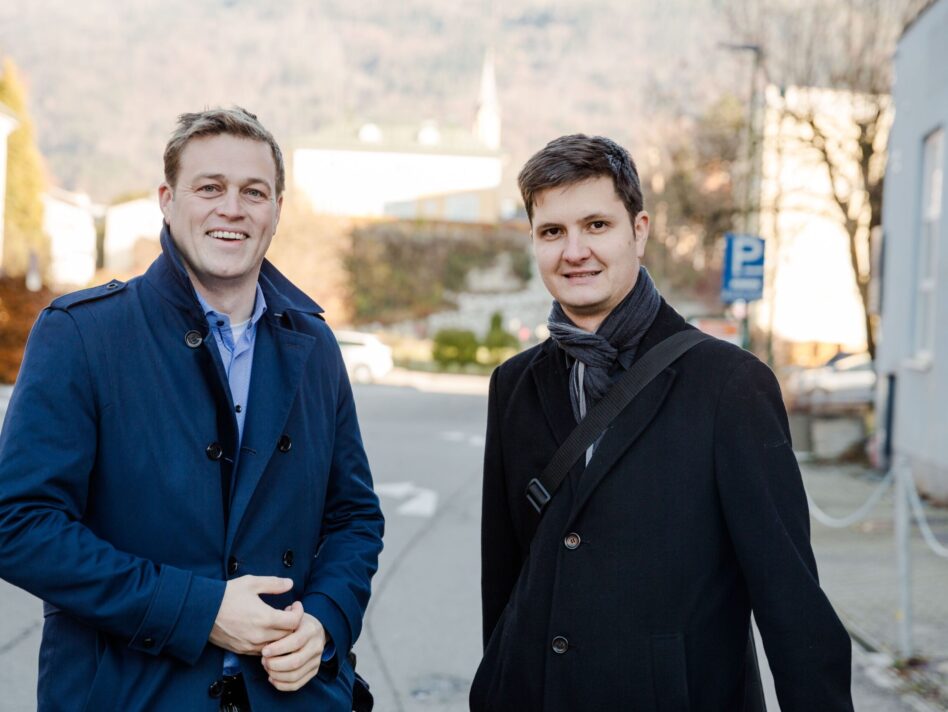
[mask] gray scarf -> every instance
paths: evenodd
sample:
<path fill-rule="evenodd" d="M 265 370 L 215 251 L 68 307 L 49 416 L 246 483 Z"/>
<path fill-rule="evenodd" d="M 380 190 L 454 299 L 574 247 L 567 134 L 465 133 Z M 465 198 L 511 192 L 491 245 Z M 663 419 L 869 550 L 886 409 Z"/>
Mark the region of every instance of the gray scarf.
<path fill-rule="evenodd" d="M 558 346 L 566 352 L 572 361 L 570 372 L 570 397 L 573 413 L 577 422 L 581 421 L 588 409 L 602 398 L 615 378 L 631 365 L 641 338 L 652 324 L 660 308 L 661 297 L 646 269 L 642 266 L 633 289 L 606 317 L 595 333 L 582 330 L 569 319 L 558 302 L 554 301 L 548 321 L 548 326 L 551 336 Z M 614 369 L 617 363 L 621 369 Z"/>

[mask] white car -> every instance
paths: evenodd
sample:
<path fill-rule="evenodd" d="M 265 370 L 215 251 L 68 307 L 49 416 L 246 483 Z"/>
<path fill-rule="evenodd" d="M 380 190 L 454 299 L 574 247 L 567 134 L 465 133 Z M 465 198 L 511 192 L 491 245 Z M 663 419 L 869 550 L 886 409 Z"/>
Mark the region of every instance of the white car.
<path fill-rule="evenodd" d="M 338 331 L 335 332 L 350 379 L 357 383 L 370 383 L 380 380 L 393 369 L 392 349 L 373 335 L 354 331 Z"/>
<path fill-rule="evenodd" d="M 791 375 L 787 388 L 793 407 L 797 409 L 841 409 L 870 406 L 874 401 L 875 395 L 876 375 L 873 362 L 868 353 L 859 353 L 836 358 L 822 367 L 800 370 Z"/>

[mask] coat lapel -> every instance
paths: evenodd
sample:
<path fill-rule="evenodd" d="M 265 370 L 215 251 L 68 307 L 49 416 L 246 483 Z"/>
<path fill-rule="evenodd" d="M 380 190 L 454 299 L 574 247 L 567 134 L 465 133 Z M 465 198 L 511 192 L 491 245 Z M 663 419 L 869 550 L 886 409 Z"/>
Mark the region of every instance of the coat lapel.
<path fill-rule="evenodd" d="M 676 372 L 673 367 L 669 367 L 656 376 L 652 382 L 617 416 L 600 441 L 579 481 L 570 520 L 574 519 L 589 498 L 606 475 L 626 476 L 630 473 L 612 471 L 615 463 L 634 443 L 657 415 L 676 377 Z"/>
<path fill-rule="evenodd" d="M 280 327 L 275 316 L 266 315 L 258 324 L 254 349 L 254 357 L 247 413 L 226 538 L 226 551 L 230 550 L 250 501 L 271 458 L 276 451 L 278 441 L 284 433 L 290 410 L 298 394 L 304 366 L 316 341 L 314 337 Z"/>
<path fill-rule="evenodd" d="M 544 352 L 535 360 L 531 367 L 533 377 L 542 409 L 550 427 L 558 446 L 565 440 L 576 425 L 572 412 L 569 394 L 569 373 L 561 354 L 553 341 L 549 340 L 545 346 Z"/>

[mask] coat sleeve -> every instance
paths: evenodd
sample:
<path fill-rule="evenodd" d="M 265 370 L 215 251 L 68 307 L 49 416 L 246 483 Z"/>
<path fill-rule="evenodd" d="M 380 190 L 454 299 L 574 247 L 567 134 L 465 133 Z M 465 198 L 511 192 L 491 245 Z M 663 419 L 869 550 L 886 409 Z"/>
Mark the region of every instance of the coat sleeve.
<path fill-rule="evenodd" d="M 507 486 L 503 462 L 501 435 L 501 407 L 498 382 L 500 369 L 495 369 L 491 378 L 489 392 L 482 495 L 481 546 L 482 571 L 481 578 L 483 644 L 485 648 L 511 595 L 521 567 L 518 540 L 508 503 Z"/>
<path fill-rule="evenodd" d="M 370 581 L 377 568 L 384 530 L 384 519 L 373 487 L 371 475 L 359 428 L 351 387 L 340 355 L 335 364 L 340 385 L 336 407 L 336 421 L 332 460 L 324 507 L 320 547 L 305 588 L 303 599 L 304 609 L 318 619 L 332 638 L 336 660 L 345 657 L 361 632 L 363 619 L 370 595 Z M 320 668 L 320 677 L 333 676 L 338 673 L 338 665 L 327 665 Z"/>
<path fill-rule="evenodd" d="M 97 629 L 127 640 L 131 648 L 151 655 L 168 654 L 193 665 L 204 649 L 223 597 L 224 583 L 119 551 L 83 524 L 89 490 L 94 487 L 99 404 L 88 353 L 75 321 L 68 312 L 51 308 L 43 312 L 33 328 L 0 437 L 0 576 Z"/>
<path fill-rule="evenodd" d="M 808 510 L 800 472 L 790 442 L 789 427 L 778 385 L 772 371 L 756 359 L 747 359 L 730 374 L 717 405 L 714 432 L 716 478 L 727 526 L 750 594 L 752 607 L 774 677 L 778 699 L 783 712 L 802 712 L 810 710 L 850 712 L 851 641 L 819 584 L 815 559 L 810 545 Z"/>

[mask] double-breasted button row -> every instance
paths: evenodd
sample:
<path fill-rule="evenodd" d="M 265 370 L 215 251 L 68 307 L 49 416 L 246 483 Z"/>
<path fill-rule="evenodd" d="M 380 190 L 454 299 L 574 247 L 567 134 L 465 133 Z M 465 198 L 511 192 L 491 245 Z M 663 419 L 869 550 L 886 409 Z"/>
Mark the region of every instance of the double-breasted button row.
<path fill-rule="evenodd" d="M 292 447 L 292 441 L 289 435 L 283 434 L 280 438 L 277 445 L 278 449 L 281 453 L 285 453 L 289 452 Z"/>
<path fill-rule="evenodd" d="M 581 538 L 579 534 L 574 532 L 571 532 L 564 537 L 564 545 L 567 549 L 571 550 L 575 550 L 580 546 L 581 542 Z"/>
<path fill-rule="evenodd" d="M 558 654 L 562 654 L 566 653 L 569 647 L 569 642 L 564 636 L 557 636 L 552 639 L 551 647 L 554 653 Z"/>
<path fill-rule="evenodd" d="M 221 680 L 216 680 L 211 683 L 208 689 L 208 695 L 212 698 L 218 698 L 222 695 L 223 689 L 223 684 Z"/>
<path fill-rule="evenodd" d="M 285 567 L 289 568 L 293 566 L 294 562 L 294 553 L 292 549 L 287 549 L 283 554 L 282 558 L 282 562 Z"/>
<path fill-rule="evenodd" d="M 213 461 L 219 461 L 223 455 L 223 448 L 217 441 L 209 443 L 205 450 L 206 456 Z"/>
<path fill-rule="evenodd" d="M 230 556 L 228 560 L 227 568 L 228 574 L 232 575 L 236 574 L 239 569 L 239 563 L 235 556 Z"/>
<path fill-rule="evenodd" d="M 145 649 L 149 649 L 153 647 L 155 643 L 154 639 L 150 637 L 147 637 L 142 640 L 142 645 Z"/>

